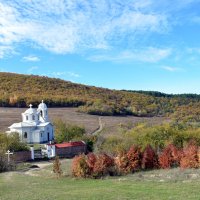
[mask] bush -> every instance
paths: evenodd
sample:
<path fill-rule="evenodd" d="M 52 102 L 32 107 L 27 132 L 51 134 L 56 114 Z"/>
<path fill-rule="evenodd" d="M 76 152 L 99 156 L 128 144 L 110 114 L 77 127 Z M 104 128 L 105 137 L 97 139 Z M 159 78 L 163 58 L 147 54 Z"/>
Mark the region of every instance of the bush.
<path fill-rule="evenodd" d="M 164 169 L 168 168 L 175 167 L 179 166 L 181 157 L 181 151 L 176 148 L 173 144 L 169 144 L 163 151 L 160 155 L 159 158 L 159 163 L 160 167 Z"/>
<path fill-rule="evenodd" d="M 94 149 L 94 144 L 95 144 L 97 140 L 97 136 L 93 135 L 85 134 L 79 138 L 77 136 L 76 140 L 78 140 L 76 141 L 81 140 L 85 142 L 87 146 L 87 150 L 88 152 L 92 152 Z"/>
<path fill-rule="evenodd" d="M 183 150 L 182 158 L 181 159 L 180 164 L 181 168 L 197 168 L 199 167 L 198 152 L 198 146 L 194 143 L 196 142 L 191 141 Z"/>
<path fill-rule="evenodd" d="M 57 178 L 60 178 L 62 174 L 61 164 L 58 156 L 56 156 L 54 161 L 53 164 L 53 172 L 56 174 Z"/>
<path fill-rule="evenodd" d="M 3 172 L 8 170 L 8 166 L 7 159 L 5 155 L 5 151 L 2 149 L 0 149 L 0 172 Z"/>
<path fill-rule="evenodd" d="M 89 165 L 88 165 L 86 156 L 83 154 L 77 156 L 73 159 L 72 166 L 72 175 L 79 178 L 84 178 L 89 177 L 91 173 Z"/>
<path fill-rule="evenodd" d="M 148 144 L 143 153 L 142 160 L 142 166 L 141 164 L 142 169 L 153 169 L 158 167 L 158 157 L 156 153 L 153 148 L 149 145 Z"/>
<path fill-rule="evenodd" d="M 28 146 L 24 143 L 21 142 L 19 136 L 19 134 L 18 133 L 14 133 L 9 135 L 4 133 L 0 133 L 0 148 L 3 149 L 13 151 L 24 151 L 28 150 Z"/>
<path fill-rule="evenodd" d="M 129 161 L 127 155 L 127 153 L 123 151 L 124 152 L 120 152 L 115 159 L 115 163 L 117 168 L 117 172 L 119 175 L 124 174 L 126 174 L 130 172 L 129 169 Z"/>
<path fill-rule="evenodd" d="M 100 147 L 101 151 L 106 152 L 112 155 L 116 155 L 116 153 L 123 150 L 124 148 L 123 143 L 121 138 L 114 136 L 110 136 L 106 138 L 103 142 Z"/>
<path fill-rule="evenodd" d="M 93 172 L 94 171 L 94 167 L 97 160 L 97 158 L 95 154 L 93 153 L 89 153 L 87 156 L 87 161 L 86 161 L 90 169 L 90 172 Z"/>
<path fill-rule="evenodd" d="M 79 138 L 83 136 L 85 132 L 85 129 L 82 127 L 75 125 L 67 124 L 63 121 L 59 119 L 54 122 L 56 128 L 55 131 L 55 139 L 57 143 L 68 142 L 71 140 L 73 140 L 75 138 Z"/>
<path fill-rule="evenodd" d="M 136 146 L 132 146 L 129 150 L 128 152 L 123 151 L 119 153 L 117 157 L 115 159 L 115 163 L 119 174 L 125 174 L 139 170 L 141 167 L 141 153 L 140 148 Z"/>
<path fill-rule="evenodd" d="M 77 156 L 73 159 L 72 168 L 72 172 L 73 176 L 78 177 L 85 178 L 89 177 L 94 178 L 99 178 L 106 175 L 112 175 L 114 166 L 114 159 L 109 156 L 106 154 L 101 154 L 96 156 L 95 154 L 91 153 L 86 156 L 82 154 L 82 155 Z"/>
<path fill-rule="evenodd" d="M 106 175 L 110 175 L 110 174 L 114 173 L 112 167 L 114 167 L 114 159 L 109 156 L 106 154 L 101 154 L 99 155 L 98 155 L 95 163 L 94 166 L 92 173 L 92 175 L 94 178 L 98 178 Z"/>
<path fill-rule="evenodd" d="M 127 153 L 128 163 L 128 167 L 130 172 L 133 172 L 139 170 L 141 167 L 141 155 L 142 157 L 141 153 L 140 148 L 136 146 L 132 146 Z"/>

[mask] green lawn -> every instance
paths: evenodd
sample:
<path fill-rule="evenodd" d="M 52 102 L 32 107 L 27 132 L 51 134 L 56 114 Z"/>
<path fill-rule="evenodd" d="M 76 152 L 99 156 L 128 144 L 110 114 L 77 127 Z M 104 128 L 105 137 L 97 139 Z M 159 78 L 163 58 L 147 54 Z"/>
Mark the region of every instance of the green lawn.
<path fill-rule="evenodd" d="M 95 200 L 98 199 L 102 200 L 107 199 L 111 200 L 136 199 L 149 199 L 153 200 L 172 199 L 188 200 L 193 199 L 200 199 L 200 193 L 199 189 L 200 183 L 200 170 L 191 170 L 181 171 L 180 169 L 166 170 L 160 170 L 136 173 L 132 175 L 112 178 L 106 178 L 102 180 L 82 179 L 77 180 L 68 176 L 69 170 L 65 175 L 67 176 L 57 180 L 51 172 L 51 167 L 47 166 L 45 169 L 33 171 L 32 176 L 29 174 L 25 174 L 21 172 L 12 172 L 0 174 L 0 200 L 63 200 L 91 199 Z M 67 166 L 66 161 L 62 164 Z"/>

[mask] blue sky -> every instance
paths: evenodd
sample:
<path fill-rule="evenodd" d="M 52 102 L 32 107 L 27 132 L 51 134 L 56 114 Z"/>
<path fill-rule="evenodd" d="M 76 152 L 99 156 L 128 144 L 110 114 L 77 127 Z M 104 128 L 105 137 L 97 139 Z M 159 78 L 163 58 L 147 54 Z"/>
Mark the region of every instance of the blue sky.
<path fill-rule="evenodd" d="M 0 71 L 40 75 L 60 78 L 78 83 L 116 89 L 143 90 L 148 90 L 159 91 L 169 93 L 200 93 L 200 0 L 128 0 L 124 1 L 120 0 L 6 0 L 0 0 Z"/>

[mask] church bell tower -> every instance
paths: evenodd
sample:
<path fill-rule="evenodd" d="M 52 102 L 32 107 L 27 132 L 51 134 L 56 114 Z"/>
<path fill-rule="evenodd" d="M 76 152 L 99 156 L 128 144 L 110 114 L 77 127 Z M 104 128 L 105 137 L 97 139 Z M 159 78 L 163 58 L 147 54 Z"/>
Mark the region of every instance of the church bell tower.
<path fill-rule="evenodd" d="M 37 110 L 39 115 L 39 120 L 43 122 L 48 122 L 49 121 L 48 114 L 48 109 L 46 105 L 42 99 L 42 103 L 40 103 Z"/>

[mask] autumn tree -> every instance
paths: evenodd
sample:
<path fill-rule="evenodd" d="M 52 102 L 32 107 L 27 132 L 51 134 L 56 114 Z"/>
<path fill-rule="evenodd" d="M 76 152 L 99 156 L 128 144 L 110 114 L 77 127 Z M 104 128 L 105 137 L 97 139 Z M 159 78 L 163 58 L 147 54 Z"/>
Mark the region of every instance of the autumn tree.
<path fill-rule="evenodd" d="M 180 164 L 181 168 L 197 168 L 199 167 L 198 152 L 198 147 L 194 141 L 190 141 L 188 144 L 183 150 L 182 159 L 181 157 Z"/>
<path fill-rule="evenodd" d="M 139 147 L 137 146 L 132 146 L 127 153 L 128 163 L 128 169 L 131 173 L 132 172 L 139 170 L 141 167 L 141 152 Z"/>
<path fill-rule="evenodd" d="M 104 153 L 105 154 L 101 154 L 97 156 L 97 159 L 95 163 L 93 168 L 93 172 L 92 176 L 96 178 L 101 177 L 107 175 L 108 175 L 113 172 L 112 166 L 113 168 L 114 166 L 114 159 L 106 154 Z"/>
<path fill-rule="evenodd" d="M 95 154 L 93 153 L 89 153 L 87 156 L 87 161 L 86 161 L 88 166 L 89 166 L 91 174 L 94 170 L 95 164 L 97 160 L 97 158 Z"/>
<path fill-rule="evenodd" d="M 87 159 L 85 155 L 83 154 L 77 156 L 73 159 L 72 164 L 72 175 L 79 178 L 85 178 L 89 177 L 90 173 L 90 168 L 87 162 Z"/>
<path fill-rule="evenodd" d="M 159 156 L 159 163 L 160 167 L 166 169 L 164 168 L 169 168 L 177 166 L 179 166 L 181 157 L 181 151 L 176 148 L 173 144 L 169 144 L 162 152 Z"/>
<path fill-rule="evenodd" d="M 129 160 L 126 152 L 124 151 L 120 152 L 119 152 L 117 156 L 115 158 L 115 164 L 117 168 L 118 174 L 126 174 L 130 172 L 129 169 L 130 171 L 129 166 Z"/>
<path fill-rule="evenodd" d="M 53 164 L 53 171 L 56 175 L 58 179 L 59 178 L 63 175 L 62 174 L 61 164 L 58 156 L 56 156 L 54 161 Z"/>
<path fill-rule="evenodd" d="M 142 160 L 142 169 L 153 169 L 158 167 L 158 157 L 156 153 L 153 148 L 149 145 L 148 144 L 143 153 Z"/>

